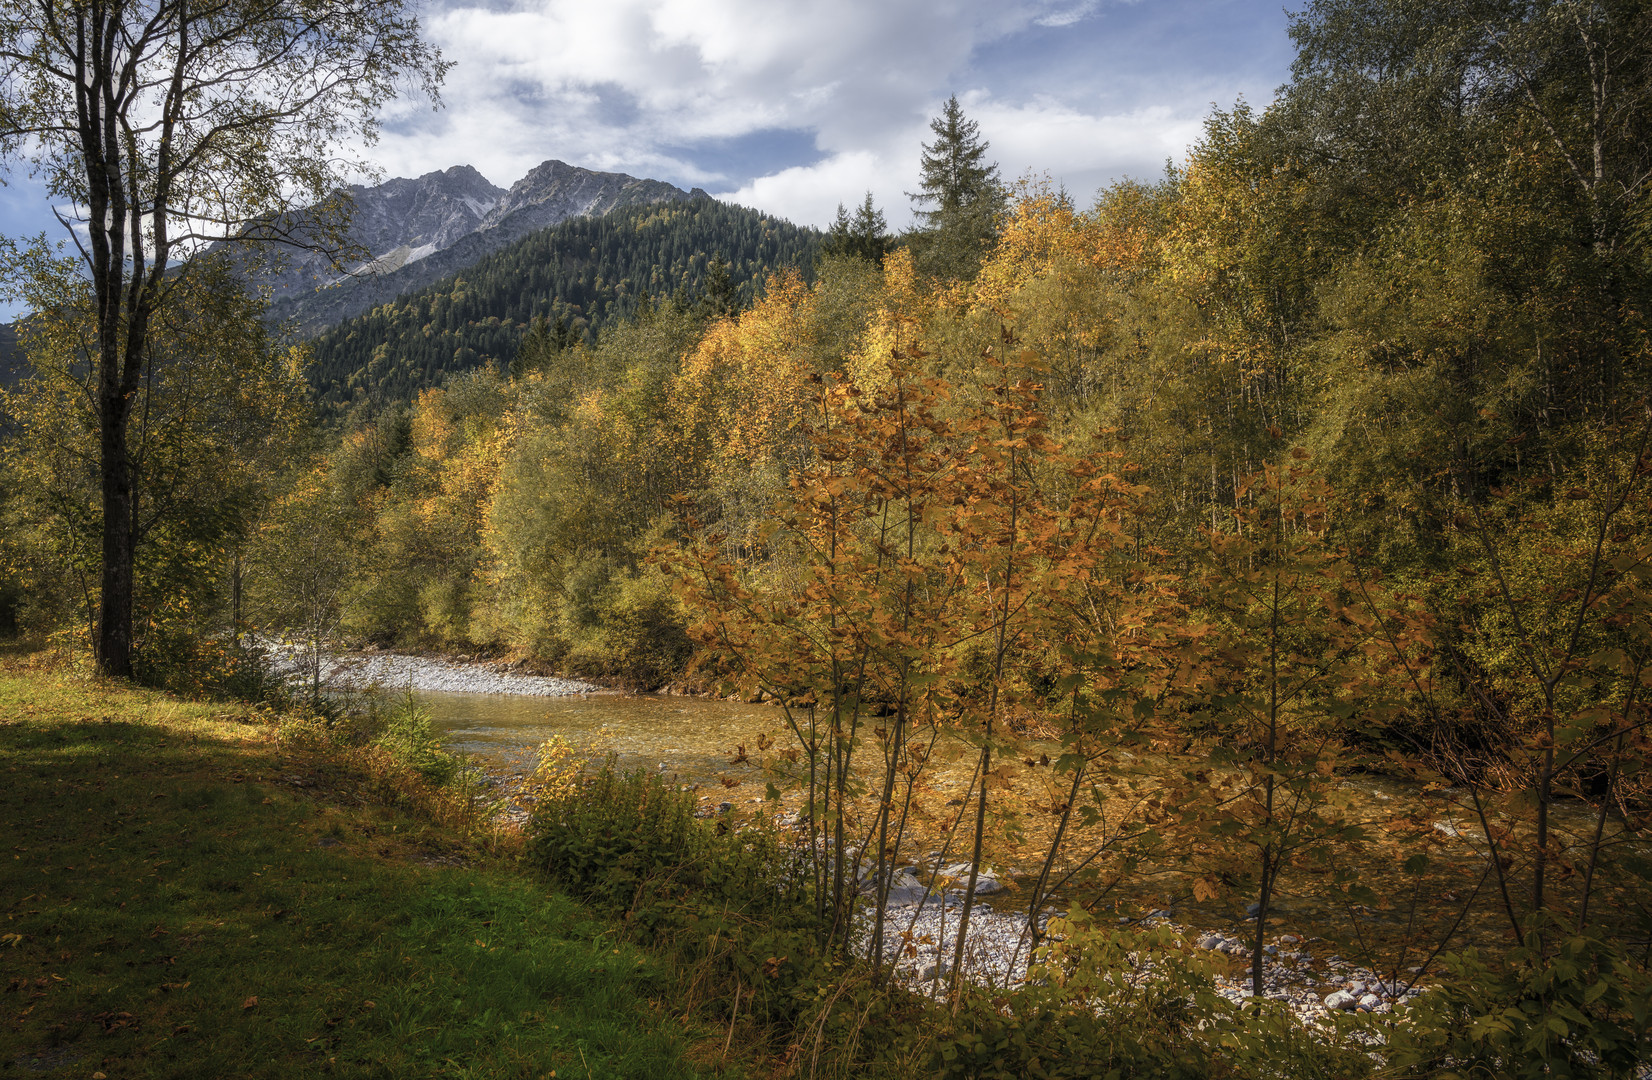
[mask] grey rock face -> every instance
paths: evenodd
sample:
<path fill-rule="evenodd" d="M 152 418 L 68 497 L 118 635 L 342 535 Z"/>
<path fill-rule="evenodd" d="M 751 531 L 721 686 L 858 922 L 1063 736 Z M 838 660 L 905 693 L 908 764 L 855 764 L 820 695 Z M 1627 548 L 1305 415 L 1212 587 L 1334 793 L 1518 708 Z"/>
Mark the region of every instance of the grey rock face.
<path fill-rule="evenodd" d="M 479 227 L 486 230 L 503 228 L 515 238 L 573 217 L 602 215 L 624 206 L 691 198 L 691 194 L 661 181 L 638 179 L 625 174 L 596 172 L 579 168 L 558 160 L 549 160 L 536 167 L 514 184 Z"/>
<path fill-rule="evenodd" d="M 688 200 L 706 194 L 698 189 L 688 193 L 665 182 L 585 169 L 552 159 L 537 166 L 507 190 L 496 187 L 471 166 L 458 166 L 412 179 L 396 178 L 374 187 L 351 187 L 352 213 L 349 242 L 370 255 L 352 262 L 342 274 L 321 253 L 290 253 L 279 271 L 266 271 L 259 280 L 272 290 L 272 317 L 296 324 L 303 334 L 315 333 L 402 293 L 422 287 L 460 270 L 530 233 L 579 216 L 600 216 L 626 206 Z"/>
<path fill-rule="evenodd" d="M 506 196 L 506 191 L 494 186 L 473 167 L 465 165 L 428 173 L 415 179 L 395 178 L 373 187 L 352 185 L 348 192 L 352 209 L 348 243 L 370 254 L 368 260 L 352 259 L 351 269 L 358 274 L 388 273 L 449 246 L 484 227 L 484 221 Z M 298 297 L 346 280 L 321 252 L 289 251 L 283 265 L 261 277 L 275 300 Z"/>
<path fill-rule="evenodd" d="M 466 165 L 428 174 L 415 180 L 398 178 L 372 189 L 352 187 L 356 210 L 351 233 L 368 250 L 381 256 L 403 246 L 434 251 L 448 247 L 461 237 L 484 227 L 487 216 L 499 206 L 507 193 L 491 184 L 473 167 Z"/>

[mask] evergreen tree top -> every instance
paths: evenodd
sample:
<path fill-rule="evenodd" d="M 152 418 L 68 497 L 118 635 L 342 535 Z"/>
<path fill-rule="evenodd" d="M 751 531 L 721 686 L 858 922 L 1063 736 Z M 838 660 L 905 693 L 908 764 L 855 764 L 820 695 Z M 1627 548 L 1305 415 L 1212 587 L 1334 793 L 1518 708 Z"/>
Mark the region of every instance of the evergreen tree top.
<path fill-rule="evenodd" d="M 965 117 L 955 94 L 945 104 L 940 115 L 932 119 L 930 127 L 937 139 L 922 147 L 920 191 L 910 196 L 920 206 L 919 215 L 929 227 L 939 226 L 944 218 L 968 209 L 980 202 L 997 202 L 999 181 L 996 163 L 984 160 L 990 144 L 980 138 L 978 123 Z"/>

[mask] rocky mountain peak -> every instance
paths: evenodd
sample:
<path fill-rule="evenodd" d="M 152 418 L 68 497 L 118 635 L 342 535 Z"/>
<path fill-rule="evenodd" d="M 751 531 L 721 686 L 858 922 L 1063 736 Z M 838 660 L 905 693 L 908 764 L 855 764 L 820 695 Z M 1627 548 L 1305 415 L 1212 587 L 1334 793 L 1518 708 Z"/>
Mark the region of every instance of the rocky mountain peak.
<path fill-rule="evenodd" d="M 355 205 L 349 239 L 371 255 L 342 276 L 317 255 L 298 255 L 267 281 L 272 288 L 275 317 L 296 322 L 311 333 L 406 290 L 417 288 L 457 270 L 531 232 L 580 216 L 600 216 L 625 205 L 694 199 L 705 192 L 687 192 L 662 181 L 640 179 L 621 173 L 593 171 L 552 158 L 533 168 L 507 190 L 495 186 L 471 165 L 459 165 L 413 178 L 395 178 L 373 187 L 354 186 L 349 190 Z"/>
<path fill-rule="evenodd" d="M 583 169 L 552 158 L 536 166 L 514 184 L 484 224 L 484 229 L 499 226 L 510 220 L 518 235 L 574 217 L 604 214 L 617 207 L 640 201 L 659 201 L 690 198 L 690 194 L 663 182 L 637 179 L 626 174 Z"/>
<path fill-rule="evenodd" d="M 352 240 L 380 258 L 403 246 L 410 248 L 409 260 L 449 247 L 458 239 L 483 227 L 488 214 L 496 209 L 507 193 L 489 182 L 473 166 L 463 165 L 426 174 L 416 179 L 396 178 L 371 188 L 352 186 L 351 193 L 356 207 L 351 230 Z"/>

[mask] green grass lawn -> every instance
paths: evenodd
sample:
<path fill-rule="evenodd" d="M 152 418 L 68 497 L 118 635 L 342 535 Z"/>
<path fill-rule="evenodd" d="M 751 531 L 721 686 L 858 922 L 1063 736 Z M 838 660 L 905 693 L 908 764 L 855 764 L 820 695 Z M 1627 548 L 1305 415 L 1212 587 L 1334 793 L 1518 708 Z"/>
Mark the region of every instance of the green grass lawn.
<path fill-rule="evenodd" d="M 278 755 L 272 727 L 220 705 L 182 703 L 159 694 L 95 685 L 68 675 L 24 671 L 15 662 L 0 671 L 0 825 L 0 1074 L 90 1077 L 285 1077 L 311 1075 L 502 1077 L 669 1077 L 698 1075 L 684 1054 L 694 1037 L 659 1003 L 671 997 L 646 955 L 622 945 L 583 909 L 506 867 L 453 865 L 454 839 L 387 809 L 328 797 Z"/>

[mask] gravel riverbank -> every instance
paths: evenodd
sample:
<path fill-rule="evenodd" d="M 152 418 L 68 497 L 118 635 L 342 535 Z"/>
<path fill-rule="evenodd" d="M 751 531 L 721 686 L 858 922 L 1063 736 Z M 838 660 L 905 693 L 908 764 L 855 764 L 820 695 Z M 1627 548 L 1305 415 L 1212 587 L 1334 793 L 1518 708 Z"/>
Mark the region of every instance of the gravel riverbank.
<path fill-rule="evenodd" d="M 1290 934 L 1275 935 L 1264 947 L 1264 996 L 1287 1004 L 1304 1023 L 1338 1010 L 1383 1013 L 1419 992 L 1403 983 L 1392 984 L 1379 975 Z M 965 894 L 963 887 L 925 888 L 926 867 L 915 865 L 896 872 L 885 911 L 884 955 L 901 956 L 912 944 L 915 954 L 897 963 L 898 974 L 917 990 L 943 986 L 950 969 Z M 1009 987 L 1026 980 L 1031 940 L 1026 911 L 996 910 L 988 897 L 1003 890 L 996 873 L 985 869 L 977 880 L 977 902 L 972 911 L 964 961 L 965 976 L 982 985 Z M 1250 950 L 1240 932 L 1190 931 L 1161 912 L 1148 917 L 1143 926 L 1167 928 L 1188 936 L 1199 949 L 1248 964 Z M 1216 975 L 1216 991 L 1236 1002 L 1252 997 L 1248 971 L 1239 976 Z M 942 881 L 967 882 L 969 865 L 933 866 Z M 870 952 L 870 919 L 867 915 L 862 950 Z"/>
<path fill-rule="evenodd" d="M 555 676 L 541 676 L 512 671 L 501 665 L 387 652 L 365 652 L 324 655 L 321 664 L 321 683 L 331 689 L 361 691 L 373 686 L 393 692 L 409 689 L 417 691 L 550 697 L 610 692 L 594 684 Z M 308 658 L 297 648 L 277 644 L 268 646 L 272 674 L 295 680 L 309 677 Z"/>

